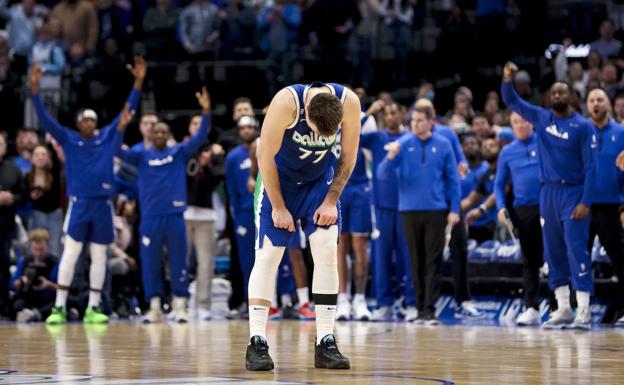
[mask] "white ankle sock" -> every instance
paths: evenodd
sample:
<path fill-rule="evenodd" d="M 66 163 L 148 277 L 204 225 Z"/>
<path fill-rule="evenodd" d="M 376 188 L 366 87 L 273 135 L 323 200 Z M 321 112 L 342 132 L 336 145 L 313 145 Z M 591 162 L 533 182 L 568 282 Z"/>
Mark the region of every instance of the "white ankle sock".
<path fill-rule="evenodd" d="M 266 328 L 268 317 L 269 308 L 265 306 L 257 305 L 249 305 L 249 320 L 250 338 L 257 335 L 263 337 L 266 341 Z"/>
<path fill-rule="evenodd" d="M 297 288 L 296 291 L 299 301 L 299 305 L 304 305 L 310 302 L 309 297 L 309 291 L 308 287 Z"/>
<path fill-rule="evenodd" d="M 571 307 L 570 304 L 570 290 L 568 285 L 564 285 L 566 286 L 561 286 L 556 288 L 555 291 L 555 296 L 557 301 L 558 309 L 568 309 Z"/>
<path fill-rule="evenodd" d="M 292 296 L 289 294 L 283 294 L 279 297 L 281 297 L 281 301 L 282 307 L 288 307 L 292 306 Z"/>
<path fill-rule="evenodd" d="M 576 297 L 579 310 L 581 308 L 587 308 L 589 307 L 590 299 L 590 292 L 578 291 L 576 293 Z"/>
<path fill-rule="evenodd" d="M 90 251 L 91 261 L 89 282 L 91 290 L 89 296 L 88 308 L 100 306 L 101 295 L 101 291 L 103 287 L 106 273 L 106 252 L 107 246 L 102 244 L 92 243 L 90 245 Z"/>
<path fill-rule="evenodd" d="M 63 309 L 66 305 L 68 294 L 68 290 L 62 289 L 57 289 L 56 294 L 55 307 L 63 307 Z"/>
<path fill-rule="evenodd" d="M 160 297 L 152 297 L 150 300 L 150 310 L 161 310 L 161 301 Z"/>
<path fill-rule="evenodd" d="M 365 295 L 363 294 L 355 294 L 353 302 L 366 302 Z"/>
<path fill-rule="evenodd" d="M 316 318 L 317 344 L 319 344 L 323 337 L 329 334 L 333 334 L 336 314 L 336 305 L 320 305 L 316 304 L 315 306 Z"/>
<path fill-rule="evenodd" d="M 339 303 L 344 302 L 349 302 L 349 295 L 346 293 L 339 293 L 337 298 L 337 302 Z"/>

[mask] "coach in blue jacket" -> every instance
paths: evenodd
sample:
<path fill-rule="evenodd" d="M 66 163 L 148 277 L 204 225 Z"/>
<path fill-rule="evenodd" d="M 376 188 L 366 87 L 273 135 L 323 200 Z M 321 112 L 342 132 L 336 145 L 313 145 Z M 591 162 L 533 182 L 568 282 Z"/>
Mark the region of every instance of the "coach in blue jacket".
<path fill-rule="evenodd" d="M 435 304 L 439 296 L 443 249 L 445 241 L 445 226 L 453 227 L 459 220 L 459 177 L 457 169 L 457 162 L 450 143 L 447 139 L 432 133 L 434 113 L 431 107 L 416 107 L 412 114 L 411 127 L 413 133 L 390 145 L 387 157 L 379 166 L 378 173 L 380 180 L 394 172 L 398 178 L 399 204 L 405 237 L 408 243 L 414 288 L 417 299 L 418 313 L 417 323 L 437 324 L 435 313 Z"/>

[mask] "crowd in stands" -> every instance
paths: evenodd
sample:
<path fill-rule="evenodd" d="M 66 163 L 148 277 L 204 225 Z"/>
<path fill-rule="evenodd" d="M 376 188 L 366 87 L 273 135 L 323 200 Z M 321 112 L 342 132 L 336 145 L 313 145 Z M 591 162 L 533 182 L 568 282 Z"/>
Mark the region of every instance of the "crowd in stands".
<path fill-rule="evenodd" d="M 499 89 L 502 66 L 506 58 L 516 58 L 523 69 L 512 79 L 517 93 L 526 101 L 549 108 L 549 86 L 556 81 L 568 82 L 573 90 L 571 105 L 579 114 L 588 115 L 586 98 L 593 89 L 603 88 L 612 103 L 611 119 L 624 125 L 624 44 L 624 7 L 617 1 L 576 1 L 566 5 L 500 0 L 425 1 L 421 0 L 314 0 L 300 1 L 194 0 L 118 1 L 109 0 L 14 1 L 0 0 L 0 17 L 6 25 L 0 32 L 0 103 L 4 117 L 0 125 L 0 265 L 0 316 L 26 322 L 44 320 L 53 308 L 58 259 L 63 252 L 63 219 L 68 207 L 65 178 L 65 156 L 58 143 L 41 129 L 27 90 L 27 77 L 33 62 L 44 70 L 39 86 L 47 111 L 71 128 L 79 108 L 88 106 L 98 112 L 98 122 L 111 122 L 123 106 L 130 78 L 124 66 L 135 53 L 143 54 L 152 68 L 161 64 L 253 60 L 268 60 L 268 82 L 262 84 L 266 90 L 259 97 L 240 89 L 228 89 L 222 95 L 211 88 L 216 117 L 207 143 L 187 164 L 188 205 L 203 208 L 201 217 L 186 216 L 216 239 L 194 239 L 195 251 L 190 253 L 192 279 L 203 276 L 203 286 L 197 285 L 199 308 L 210 311 L 210 280 L 213 276 L 215 253 L 231 256 L 229 276 L 233 289 L 228 317 L 239 317 L 244 311 L 242 260 L 251 256 L 237 256 L 236 237 L 230 210 L 232 203 L 226 187 L 226 158 L 241 141 L 239 129 L 257 126 L 269 96 L 284 85 L 313 78 L 349 84 L 363 102 L 363 131 L 407 130 L 417 100 L 428 99 L 435 107 L 437 124 L 451 127 L 471 171 L 463 176 L 468 190 L 462 192 L 462 217 L 469 226 L 467 237 L 478 244 L 508 240 L 495 208 L 486 211 L 479 207 L 493 191 L 480 176 L 494 172 L 501 149 L 514 140 L 510 112 L 502 102 Z M 115 241 L 110 247 L 103 305 L 104 311 L 123 319 L 148 309 L 141 274 L 137 169 L 118 160 L 115 167 L 116 191 L 114 210 Z M 154 96 L 137 111 L 138 132 L 126 134 L 126 144 L 147 147 L 158 123 L 178 120 L 161 112 L 167 109 L 162 100 L 171 98 L 158 83 L 172 80 L 149 75 L 144 94 Z M 68 298 L 69 318 L 78 319 L 88 304 L 89 251 L 82 252 Z M 529 19 L 554 7 L 568 15 L 557 22 L 555 31 Z M 188 128 L 174 130 L 170 143 L 181 142 L 198 129 L 199 118 L 190 119 Z M 468 315 L 478 315 L 467 295 L 455 297 Z M 571 46 L 590 43 L 588 51 L 579 57 L 568 56 Z M 187 83 L 211 80 L 188 71 Z M 544 59 L 545 48 L 552 42 L 562 42 Z M 159 73 L 183 78 L 179 69 Z M 508 25 L 513 16 L 519 16 L 517 25 Z M 500 44 L 501 35 L 514 44 Z M 415 64 L 415 59 L 429 60 L 429 64 Z M 170 270 L 163 268 L 163 276 L 170 278 Z M 395 277 L 398 287 L 405 277 Z M 279 299 L 283 304 L 289 302 L 288 296 Z"/>

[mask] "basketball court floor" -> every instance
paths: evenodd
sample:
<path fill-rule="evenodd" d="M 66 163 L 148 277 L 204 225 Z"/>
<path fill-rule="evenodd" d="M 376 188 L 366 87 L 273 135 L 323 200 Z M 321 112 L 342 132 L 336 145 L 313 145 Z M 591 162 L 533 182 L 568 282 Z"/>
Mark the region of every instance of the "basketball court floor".
<path fill-rule="evenodd" d="M 72 324 L 56 327 L 8 324 L 0 326 L 0 384 L 176 384 L 338 384 L 342 385 L 389 384 L 488 384 L 624 384 L 624 329 L 598 329 L 588 332 L 474 326 L 421 326 L 399 323 L 338 323 L 336 332 L 341 352 L 351 359 L 352 370 L 336 371 L 313 369 L 314 322 L 281 321 L 269 323 L 268 337 L 276 367 L 273 372 L 249 372 L 244 369 L 244 354 L 248 336 L 248 326 L 246 321 L 215 321 L 202 323 L 145 325 L 132 323 L 116 323 L 109 325 L 92 325 Z"/>

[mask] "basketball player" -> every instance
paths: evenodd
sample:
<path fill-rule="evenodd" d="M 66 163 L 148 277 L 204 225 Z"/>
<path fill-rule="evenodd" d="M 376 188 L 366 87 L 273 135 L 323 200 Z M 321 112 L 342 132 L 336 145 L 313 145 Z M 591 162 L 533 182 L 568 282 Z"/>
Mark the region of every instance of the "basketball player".
<path fill-rule="evenodd" d="M 337 245 L 340 223 L 338 200 L 355 164 L 360 132 L 360 102 L 355 94 L 339 85 L 316 82 L 310 85 L 293 85 L 278 92 L 270 104 L 264 121 L 258 153 L 259 176 L 255 195 L 256 237 L 256 258 L 249 285 L 249 299 L 250 343 L 247 348 L 246 365 L 247 370 L 271 370 L 275 366 L 269 354 L 266 333 L 267 316 L 275 288 L 275 276 L 280 260 L 296 229 L 295 222 L 300 219 L 304 231 L 308 237 L 315 266 L 312 289 L 316 313 L 316 325 L 315 368 L 349 369 L 350 361 L 339 352 L 333 332 L 338 292 Z M 340 126 L 342 145 L 341 155 L 337 162 L 333 151 Z"/>
<path fill-rule="evenodd" d="M 556 82 L 550 87 L 553 110 L 541 108 L 530 104 L 521 99 L 516 92 L 512 83 L 513 77 L 518 70 L 515 64 L 507 63 L 504 68 L 501 94 L 504 102 L 512 111 L 516 112 L 533 125 L 537 133 L 540 174 L 542 185 L 539 201 L 544 245 L 544 256 L 549 266 L 549 286 L 554 290 L 558 308 L 544 325 L 544 328 L 562 328 L 569 327 L 587 330 L 591 327 L 590 296 L 594 289 L 592 276 L 590 255 L 587 249 L 590 222 L 589 216 L 594 194 L 594 185 L 596 173 L 596 137 L 591 123 L 580 115 L 574 113 L 570 105 L 570 88 L 567 83 Z M 571 311 L 569 282 L 575 290 L 578 307 L 575 319 Z"/>
<path fill-rule="evenodd" d="M 43 73 L 42 69 L 33 64 L 30 76 L 32 99 L 39 121 L 43 129 L 50 133 L 63 148 L 65 155 L 65 171 L 67 179 L 67 193 L 70 198 L 70 204 L 65 223 L 65 239 L 64 250 L 59 269 L 55 307 L 46 321 L 49 325 L 66 323 L 66 304 L 68 292 L 74 275 L 74 268 L 84 244 L 89 242 L 91 259 L 90 276 L 90 292 L 88 306 L 84 318 L 84 323 L 108 323 L 108 318 L 99 308 L 106 270 L 106 248 L 114 239 L 112 204 L 110 198 L 113 193 L 113 156 L 121 145 L 125 128 L 132 116 L 131 112 L 136 109 L 146 72 L 147 66 L 143 58 L 134 57 L 134 66 L 127 65 L 134 78 L 134 85 L 123 112 L 112 123 L 97 131 L 97 115 L 93 110 L 87 109 L 79 111 L 76 120 L 78 132 L 63 127 L 49 115 L 44 106 L 39 91 L 38 83 Z"/>
<path fill-rule="evenodd" d="M 186 308 L 189 295 L 188 289 L 186 227 L 184 216 L 187 204 L 186 163 L 197 151 L 207 138 L 211 120 L 211 101 L 205 86 L 200 93 L 195 93 L 202 110 L 202 116 L 199 128 L 187 141 L 171 146 L 166 145 L 172 133 L 164 122 L 158 123 L 153 130 L 151 148 L 131 150 L 120 148 L 117 153 L 120 158 L 138 168 L 139 201 L 141 213 L 140 238 L 141 242 L 140 251 L 143 283 L 145 287 L 145 299 L 150 302 L 150 309 L 143 321 L 147 323 L 162 322 L 161 299 L 163 293 L 161 260 L 164 245 L 166 244 L 170 264 L 174 320 L 180 324 L 189 321 Z"/>

